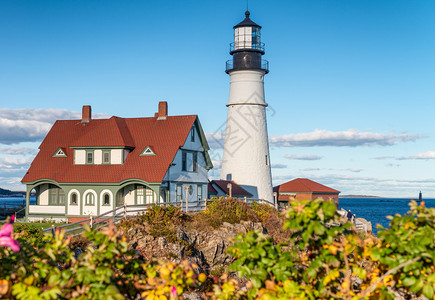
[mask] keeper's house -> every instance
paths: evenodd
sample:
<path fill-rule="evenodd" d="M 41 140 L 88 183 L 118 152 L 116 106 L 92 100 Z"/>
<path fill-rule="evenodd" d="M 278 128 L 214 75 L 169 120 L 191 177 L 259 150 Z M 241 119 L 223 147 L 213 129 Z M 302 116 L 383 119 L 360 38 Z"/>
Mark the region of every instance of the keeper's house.
<path fill-rule="evenodd" d="M 207 197 L 208 170 L 213 167 L 208 153 L 209 147 L 197 115 L 167 116 L 168 107 L 166 102 L 160 102 L 158 112 L 154 117 L 140 118 L 126 118 L 112 117 L 108 119 L 91 119 L 91 106 L 83 106 L 82 120 L 57 120 L 39 147 L 40 150 L 21 182 L 27 185 L 26 198 L 26 216 L 29 221 L 45 218 L 52 218 L 59 221 L 74 221 L 91 215 L 96 216 L 126 204 L 148 204 L 158 202 L 183 202 L 187 201 L 191 202 Z M 37 200 L 36 205 L 29 205 L 30 192 L 36 192 Z"/>
<path fill-rule="evenodd" d="M 338 208 L 339 196 L 340 191 L 331 188 L 306 178 L 298 178 L 274 187 L 273 190 L 276 195 L 278 199 L 279 204 L 284 206 L 288 201 L 292 199 L 299 200 L 314 200 L 320 198 L 326 201 L 334 201 Z"/>

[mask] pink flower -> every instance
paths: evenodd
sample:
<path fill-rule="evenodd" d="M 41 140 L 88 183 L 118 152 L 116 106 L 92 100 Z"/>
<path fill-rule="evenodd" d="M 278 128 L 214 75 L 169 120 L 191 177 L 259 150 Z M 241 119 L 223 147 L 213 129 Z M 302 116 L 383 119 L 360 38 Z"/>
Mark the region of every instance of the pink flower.
<path fill-rule="evenodd" d="M 177 291 L 176 287 L 174 286 L 172 286 L 171 293 L 171 299 L 177 299 L 178 294 Z"/>
<path fill-rule="evenodd" d="M 13 225 L 15 218 L 14 214 L 10 219 L 10 223 L 8 223 L 4 224 L 0 230 L 0 246 L 10 247 L 13 251 L 18 252 L 20 248 L 20 244 L 15 240 L 11 237 L 13 230 Z"/>

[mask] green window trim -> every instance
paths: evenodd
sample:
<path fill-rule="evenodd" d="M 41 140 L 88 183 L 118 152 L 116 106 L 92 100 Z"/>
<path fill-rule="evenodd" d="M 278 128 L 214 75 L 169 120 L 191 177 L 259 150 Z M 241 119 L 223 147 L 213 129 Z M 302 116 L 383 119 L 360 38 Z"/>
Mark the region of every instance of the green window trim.
<path fill-rule="evenodd" d="M 94 206 L 95 204 L 95 195 L 92 193 L 90 192 L 85 195 L 85 206 Z"/>
<path fill-rule="evenodd" d="M 49 184 L 48 193 L 48 205 L 53 206 L 65 206 L 65 192 L 61 188 L 51 184 Z"/>
<path fill-rule="evenodd" d="M 95 160 L 94 154 L 94 150 L 86 150 L 85 164 L 86 163 L 88 165 L 94 164 L 94 158 Z"/>
<path fill-rule="evenodd" d="M 111 151 L 109 150 L 103 150 L 102 153 L 102 164 L 109 165 L 107 164 L 111 164 Z M 105 161 L 106 156 L 107 154 L 107 161 Z"/>

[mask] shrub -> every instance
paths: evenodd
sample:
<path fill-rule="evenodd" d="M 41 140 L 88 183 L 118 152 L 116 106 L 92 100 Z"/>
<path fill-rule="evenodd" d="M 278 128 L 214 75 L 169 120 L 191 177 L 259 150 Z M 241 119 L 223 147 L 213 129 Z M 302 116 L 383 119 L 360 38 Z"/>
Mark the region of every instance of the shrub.
<path fill-rule="evenodd" d="M 249 221 L 258 222 L 260 219 L 258 215 L 250 209 L 248 205 L 244 202 L 234 198 L 225 198 L 221 197 L 221 198 L 215 200 L 208 205 L 205 210 L 198 215 L 197 218 L 202 219 L 203 222 L 210 225 L 211 227 L 216 228 L 220 226 L 223 222 L 227 222 L 233 224 L 240 223 L 240 221 Z"/>

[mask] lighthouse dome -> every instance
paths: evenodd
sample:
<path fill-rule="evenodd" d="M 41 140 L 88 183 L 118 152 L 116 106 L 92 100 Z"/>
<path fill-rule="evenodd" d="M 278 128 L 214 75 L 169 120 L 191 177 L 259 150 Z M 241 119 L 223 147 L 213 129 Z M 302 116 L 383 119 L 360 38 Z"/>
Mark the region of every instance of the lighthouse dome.
<path fill-rule="evenodd" d="M 233 27 L 235 30 L 235 28 L 244 27 L 254 27 L 261 28 L 261 26 L 260 26 L 251 20 L 249 16 L 250 16 L 250 12 L 248 11 L 246 11 L 245 14 L 245 18 L 244 20 Z"/>

